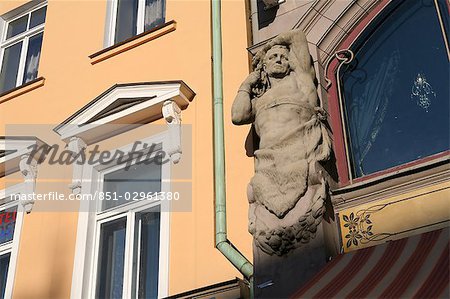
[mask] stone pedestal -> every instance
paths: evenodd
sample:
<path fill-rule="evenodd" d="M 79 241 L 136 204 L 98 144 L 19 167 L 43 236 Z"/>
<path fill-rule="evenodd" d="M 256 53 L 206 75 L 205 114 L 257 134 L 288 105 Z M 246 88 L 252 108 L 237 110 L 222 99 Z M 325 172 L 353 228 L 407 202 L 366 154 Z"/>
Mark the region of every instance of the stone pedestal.
<path fill-rule="evenodd" d="M 320 224 L 317 231 L 315 238 L 297 248 L 282 256 L 274 255 L 270 255 L 264 252 L 257 246 L 253 245 L 254 263 L 255 267 L 254 272 L 254 281 L 255 299 L 266 298 L 289 298 L 318 272 L 324 267 L 328 258 L 325 245 L 323 224 Z"/>

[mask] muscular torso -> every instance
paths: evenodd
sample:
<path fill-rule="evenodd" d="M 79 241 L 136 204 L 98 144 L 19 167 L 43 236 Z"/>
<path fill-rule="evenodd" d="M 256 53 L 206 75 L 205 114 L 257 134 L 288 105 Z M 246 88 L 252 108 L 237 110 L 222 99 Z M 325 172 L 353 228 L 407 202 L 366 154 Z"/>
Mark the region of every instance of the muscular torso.
<path fill-rule="evenodd" d="M 255 129 L 260 138 L 260 148 L 267 148 L 278 143 L 280 138 L 288 127 L 296 127 L 310 120 L 314 112 L 314 107 L 317 106 L 317 97 L 315 92 L 315 88 L 313 83 L 302 86 L 298 86 L 293 74 L 291 73 L 269 89 L 259 98 L 253 100 L 252 104 L 252 108 L 255 115 Z"/>

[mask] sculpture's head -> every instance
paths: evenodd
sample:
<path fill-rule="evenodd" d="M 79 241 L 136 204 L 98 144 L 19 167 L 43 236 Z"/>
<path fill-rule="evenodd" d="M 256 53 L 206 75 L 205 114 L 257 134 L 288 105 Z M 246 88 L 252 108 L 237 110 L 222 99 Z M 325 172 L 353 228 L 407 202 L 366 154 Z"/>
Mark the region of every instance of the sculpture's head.
<path fill-rule="evenodd" d="M 269 78 L 282 78 L 290 73 L 291 69 L 289 61 L 289 56 L 290 48 L 285 44 L 274 44 L 276 45 L 267 46 L 258 52 L 253 59 L 253 63 L 254 70 L 260 72 L 260 79 L 258 83 L 253 87 L 252 92 L 258 97 L 264 94 L 266 90 L 270 89 L 270 82 Z"/>
<path fill-rule="evenodd" d="M 275 45 L 269 49 L 266 53 L 263 60 L 263 71 L 265 71 L 269 77 L 281 78 L 289 74 L 290 70 L 289 60 L 288 55 L 289 57 L 289 50 L 286 46 L 282 45 Z"/>

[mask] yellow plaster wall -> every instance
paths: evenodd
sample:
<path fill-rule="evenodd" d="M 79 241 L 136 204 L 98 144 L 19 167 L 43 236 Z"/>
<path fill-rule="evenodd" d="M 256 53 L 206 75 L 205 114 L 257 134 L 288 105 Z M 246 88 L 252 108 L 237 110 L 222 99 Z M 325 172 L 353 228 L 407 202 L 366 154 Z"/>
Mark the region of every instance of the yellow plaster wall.
<path fill-rule="evenodd" d="M 170 263 L 170 295 L 242 276 L 214 247 L 214 224 L 212 145 L 212 117 L 210 0 L 167 0 L 166 21 L 174 20 L 178 23 L 175 31 L 94 65 L 90 63 L 88 56 L 102 49 L 104 36 L 106 1 L 75 1 L 49 0 L 38 76 L 46 77 L 44 86 L 0 104 L 0 135 L 5 135 L 6 124 L 58 124 L 74 113 L 109 87 L 117 83 L 140 82 L 170 80 L 183 80 L 198 94 L 187 110 L 183 111 L 183 123 L 192 124 L 193 136 L 193 199 L 192 212 L 173 213 L 171 220 Z M 223 5 L 223 39 L 225 135 L 226 141 L 228 209 L 228 225 L 229 239 L 251 260 L 251 237 L 247 231 L 247 217 L 246 186 L 252 174 L 253 160 L 245 156 L 244 141 L 249 128 L 232 126 L 230 118 L 231 104 L 238 86 L 248 73 L 248 65 L 245 6 L 243 0 L 224 0 Z M 68 298 L 70 294 L 77 225 L 77 213 L 48 212 L 34 212 L 25 216 L 14 287 L 14 298 Z M 0 15 L 27 1 L 0 1 Z M 38 184 L 37 192 L 53 191 L 45 184 Z M 70 181 L 70 171 L 61 170 L 61 179 Z M 31 126 L 28 135 L 34 135 Z M 41 166 L 39 173 L 45 173 Z"/>
<path fill-rule="evenodd" d="M 439 228 L 449 226 L 450 222 L 450 182 L 445 182 L 386 199 L 373 202 L 344 210 L 339 212 L 339 216 L 341 235 L 344 251 L 346 252 L 383 243 L 388 241 L 407 237 L 408 235 L 420 233 Z M 366 219 L 367 215 L 369 222 L 365 222 L 362 226 L 355 227 L 351 224 L 361 223 L 361 219 Z M 372 235 L 367 233 L 369 225 Z M 355 238 L 358 244 L 352 243 Z"/>

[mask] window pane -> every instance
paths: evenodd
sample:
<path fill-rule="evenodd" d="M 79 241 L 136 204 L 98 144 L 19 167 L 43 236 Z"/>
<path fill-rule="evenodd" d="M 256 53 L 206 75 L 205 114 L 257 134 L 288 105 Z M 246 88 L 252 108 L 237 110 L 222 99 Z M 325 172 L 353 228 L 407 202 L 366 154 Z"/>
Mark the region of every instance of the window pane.
<path fill-rule="evenodd" d="M 101 225 L 99 251 L 97 287 L 96 298 L 122 298 L 123 287 L 124 269 L 125 244 L 126 230 L 126 218 L 121 218 Z"/>
<path fill-rule="evenodd" d="M 160 210 L 159 209 L 151 212 L 141 213 L 136 216 L 136 227 L 135 231 L 137 235 L 135 238 L 136 242 L 134 248 L 136 261 L 133 263 L 139 267 L 133 272 L 138 275 L 137 284 L 137 298 L 157 298 L 158 292 L 159 262 L 159 250 L 160 228 Z"/>
<path fill-rule="evenodd" d="M 9 266 L 10 257 L 10 253 L 6 253 L 8 254 L 1 255 L 0 258 L 0 298 L 3 299 L 4 297 L 6 287 L 8 270 Z"/>
<path fill-rule="evenodd" d="M 344 88 L 344 96 L 351 151 L 353 174 L 358 177 L 402 164 L 444 151 L 449 148 L 449 78 L 448 59 L 433 0 L 394 2 L 397 7 L 381 16 L 383 22 L 376 27 L 372 27 L 353 49 L 355 56 L 353 62 L 344 68 L 341 78 Z"/>
<path fill-rule="evenodd" d="M 19 64 L 21 51 L 22 47 L 22 42 L 16 44 L 5 49 L 2 64 L 2 68 L 0 74 L 0 93 L 4 92 L 16 87 L 16 84 Z"/>
<path fill-rule="evenodd" d="M 43 33 L 39 33 L 29 39 L 29 42 L 27 55 L 24 74 L 23 83 L 26 83 L 37 78 L 39 62 L 41 51 L 42 41 L 43 37 Z"/>
<path fill-rule="evenodd" d="M 6 37 L 7 39 L 17 35 L 26 31 L 27 29 L 28 15 L 26 15 L 22 17 L 9 23 Z"/>
<path fill-rule="evenodd" d="M 165 0 L 146 0 L 145 13 L 145 31 L 153 28 L 160 25 L 164 24 L 165 20 L 164 11 L 165 13 Z"/>
<path fill-rule="evenodd" d="M 153 163 L 148 162 L 148 165 L 143 162 L 133 165 L 128 169 L 121 169 L 104 175 L 104 184 L 103 191 L 108 192 L 119 200 L 106 200 L 102 201 L 102 210 L 103 210 L 118 206 L 122 204 L 132 202 L 129 200 L 141 198 L 138 193 L 161 192 L 161 165 L 153 162 Z"/>
<path fill-rule="evenodd" d="M 17 211 L 17 206 L 16 206 L 0 212 L 0 245 L 7 242 L 11 241 L 13 239 L 15 227 Z"/>
<path fill-rule="evenodd" d="M 137 30 L 136 26 L 137 22 L 138 0 L 118 0 L 115 37 L 115 43 L 123 41 L 131 37 L 136 35 Z"/>
<path fill-rule="evenodd" d="M 46 12 L 47 7 L 46 6 L 42 8 L 33 12 L 31 15 L 30 25 L 29 27 L 30 29 L 34 27 L 44 23 L 45 22 Z"/>

